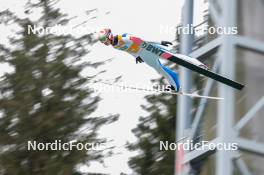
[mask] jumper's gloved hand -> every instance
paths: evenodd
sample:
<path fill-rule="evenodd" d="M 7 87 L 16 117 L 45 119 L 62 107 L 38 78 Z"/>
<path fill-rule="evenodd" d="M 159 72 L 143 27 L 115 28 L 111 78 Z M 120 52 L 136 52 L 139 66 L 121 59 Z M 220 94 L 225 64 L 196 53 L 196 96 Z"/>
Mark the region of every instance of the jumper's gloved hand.
<path fill-rule="evenodd" d="M 173 45 L 171 42 L 167 41 L 161 41 L 161 45 L 166 46 Z"/>
<path fill-rule="evenodd" d="M 136 59 L 136 64 L 144 62 L 139 55 Z"/>

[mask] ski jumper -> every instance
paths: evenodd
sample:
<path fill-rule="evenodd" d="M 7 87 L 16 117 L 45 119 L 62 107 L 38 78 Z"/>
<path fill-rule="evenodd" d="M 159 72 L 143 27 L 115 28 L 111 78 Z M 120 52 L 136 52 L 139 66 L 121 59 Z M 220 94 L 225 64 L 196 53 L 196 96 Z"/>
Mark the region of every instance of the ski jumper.
<path fill-rule="evenodd" d="M 147 64 L 153 68 L 160 74 L 164 76 L 175 89 L 177 91 L 181 90 L 180 89 L 180 82 L 177 74 L 173 71 L 167 67 L 161 64 L 159 60 L 161 57 L 158 56 L 151 52 L 149 52 L 145 49 L 141 48 L 140 45 L 141 44 L 143 40 L 140 39 L 129 34 L 124 34 L 122 35 L 116 35 L 112 44 L 114 48 L 127 52 L 136 58 L 139 57 Z"/>

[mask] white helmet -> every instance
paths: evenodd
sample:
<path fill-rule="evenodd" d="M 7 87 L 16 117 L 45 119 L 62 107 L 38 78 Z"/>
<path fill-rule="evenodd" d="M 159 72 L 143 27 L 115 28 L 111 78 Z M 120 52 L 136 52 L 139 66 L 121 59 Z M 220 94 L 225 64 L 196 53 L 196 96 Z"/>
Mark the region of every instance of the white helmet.
<path fill-rule="evenodd" d="M 110 45 L 113 38 L 113 33 L 112 35 L 111 29 L 107 28 L 103 29 L 98 32 L 98 38 L 102 43 L 106 45 Z"/>

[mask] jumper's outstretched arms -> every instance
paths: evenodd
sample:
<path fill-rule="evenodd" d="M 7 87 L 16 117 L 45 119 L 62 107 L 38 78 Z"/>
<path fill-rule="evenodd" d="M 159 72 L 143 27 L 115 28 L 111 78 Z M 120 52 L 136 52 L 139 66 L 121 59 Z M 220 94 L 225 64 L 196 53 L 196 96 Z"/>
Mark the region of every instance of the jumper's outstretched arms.
<path fill-rule="evenodd" d="M 140 56 L 139 55 L 136 59 L 136 64 L 144 62 Z"/>
<path fill-rule="evenodd" d="M 167 46 L 172 45 L 173 45 L 171 42 L 167 41 L 161 41 L 161 45 L 169 47 Z"/>

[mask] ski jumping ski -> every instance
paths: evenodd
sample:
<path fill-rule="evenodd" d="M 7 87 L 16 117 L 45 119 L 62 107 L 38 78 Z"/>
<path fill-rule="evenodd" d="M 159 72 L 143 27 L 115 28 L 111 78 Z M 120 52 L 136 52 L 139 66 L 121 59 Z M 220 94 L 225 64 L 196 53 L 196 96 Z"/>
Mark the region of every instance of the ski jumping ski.
<path fill-rule="evenodd" d="M 145 41 L 139 38 L 129 34 L 117 35 L 114 36 L 111 31 L 111 29 L 102 29 L 98 34 L 98 39 L 104 44 L 108 46 L 110 45 L 119 50 L 125 51 L 130 54 L 136 58 L 136 63 L 140 63 L 144 62 L 148 65 L 156 70 L 160 74 L 166 78 L 170 84 L 171 90 L 175 90 L 177 93 L 181 92 L 181 88 L 180 81 L 176 72 L 173 71 L 169 68 L 165 66 L 160 63 L 159 59 L 165 59 L 175 63 L 181 66 L 183 66 L 193 71 L 215 80 L 236 89 L 241 90 L 243 89 L 244 85 L 230 79 L 219 74 L 213 72 L 209 70 L 207 66 L 198 60 L 185 55 L 179 54 L 174 54 L 169 51 L 162 46 L 172 45 L 173 44 L 167 41 L 162 41 L 161 43 L 157 43 Z"/>
<path fill-rule="evenodd" d="M 179 54 L 175 54 L 171 53 L 163 48 L 157 45 L 155 45 L 152 43 L 150 43 L 142 41 L 141 46 L 141 48 L 148 50 L 150 52 L 152 52 L 161 57 L 164 59 L 168 60 L 177 64 L 185 67 L 189 69 L 205 76 L 213 79 L 227 85 L 239 90 L 242 90 L 244 87 L 244 85 L 232 80 L 225 77 L 219 74 L 215 73 L 211 71 L 203 64 L 199 64 L 196 59 L 183 55 Z"/>

